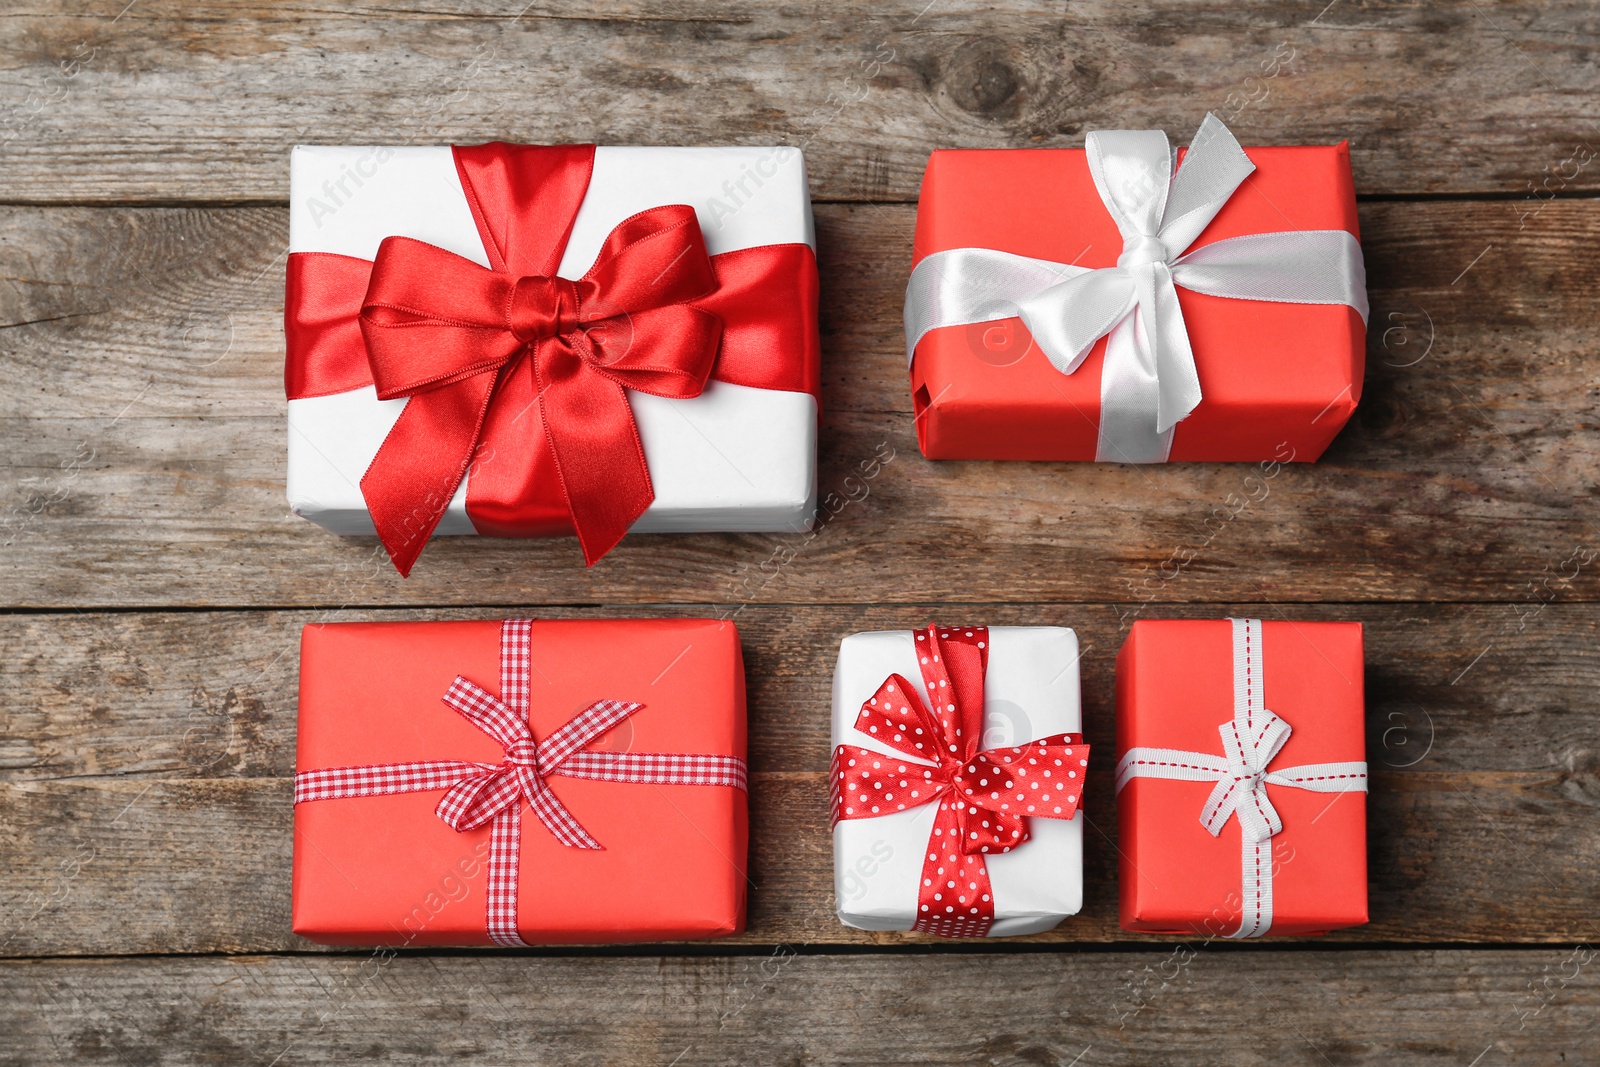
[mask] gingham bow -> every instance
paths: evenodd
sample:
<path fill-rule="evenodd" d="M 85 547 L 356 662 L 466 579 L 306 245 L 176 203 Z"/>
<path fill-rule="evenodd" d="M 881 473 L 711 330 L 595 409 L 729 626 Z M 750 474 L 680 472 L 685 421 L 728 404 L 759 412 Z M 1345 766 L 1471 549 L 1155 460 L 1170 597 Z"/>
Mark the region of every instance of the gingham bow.
<path fill-rule="evenodd" d="M 461 760 L 441 760 L 310 770 L 295 775 L 295 803 L 446 789 L 435 811 L 448 826 L 463 832 L 490 825 L 486 927 L 491 941 L 504 946 L 526 946 L 518 931 L 517 903 L 522 797 L 551 834 L 566 847 L 602 849 L 552 791 L 545 779 L 550 775 L 628 783 L 747 787 L 747 767 L 739 757 L 712 754 L 610 752 L 584 748 L 644 706 L 638 702 L 596 700 L 543 740 L 536 742 L 529 725 L 531 654 L 531 620 L 504 620 L 501 629 L 501 695 L 497 697 L 459 675 L 441 699 L 504 747 L 506 755 L 498 765 Z"/>
<path fill-rule="evenodd" d="M 459 675 L 444 696 L 442 701 L 499 742 L 507 752 L 501 763 L 460 780 L 443 796 L 436 810 L 440 818 L 454 829 L 464 831 L 485 824 L 505 810 L 515 812 L 519 799 L 525 797 L 536 816 L 558 841 L 570 847 L 594 849 L 603 848 L 584 828 L 548 787 L 544 776 L 567 773 L 566 764 L 580 755 L 579 750 L 644 706 L 638 703 L 603 700 L 593 703 L 541 742 L 535 742 L 526 718 L 515 713 L 506 703 Z M 608 765 L 611 753 L 587 753 Z"/>
<path fill-rule="evenodd" d="M 1234 678 L 1234 716 L 1219 727 L 1224 755 L 1153 747 L 1130 748 L 1118 763 L 1116 785 L 1118 794 L 1135 777 L 1217 782 L 1200 815 L 1201 824 L 1214 836 L 1220 835 L 1230 816 L 1238 816 L 1241 829 L 1242 893 L 1241 925 L 1229 938 L 1259 937 L 1270 929 L 1273 912 L 1271 847 L 1262 845 L 1284 828 L 1265 788 L 1268 784 L 1320 792 L 1366 792 L 1367 768 L 1364 761 L 1351 761 L 1301 765 L 1272 771 L 1267 769 L 1292 734 L 1288 722 L 1264 707 L 1261 621 L 1253 619 L 1231 619 L 1233 630 Z"/>

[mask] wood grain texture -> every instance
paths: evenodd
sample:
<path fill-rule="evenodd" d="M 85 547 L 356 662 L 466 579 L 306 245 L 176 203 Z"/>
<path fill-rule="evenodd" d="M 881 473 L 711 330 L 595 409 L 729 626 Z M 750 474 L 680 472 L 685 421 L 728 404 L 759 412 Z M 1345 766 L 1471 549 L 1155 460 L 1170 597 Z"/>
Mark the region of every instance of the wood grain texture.
<path fill-rule="evenodd" d="M 0 964 L 0 1023 L 8 1032 L 0 1063 L 160 1064 L 381 1062 L 399 1064 L 612 1063 L 699 1064 L 810 1063 L 1053 1065 L 1231 1064 L 1243 1067 L 1587 1063 L 1599 1004 L 1592 950 L 1262 953 L 1198 945 L 1187 953 L 829 957 L 782 953 L 751 958 L 632 959 L 385 957 L 171 959 Z"/>
<path fill-rule="evenodd" d="M 0 693 L 0 780 L 284 778 L 293 773 L 300 631 L 318 622 L 504 618 L 503 608 L 404 610 L 71 613 L 0 616 Z M 1555 602 L 1542 605 L 1283 605 L 1261 615 L 1266 619 L 1360 621 L 1366 632 L 1369 758 L 1377 766 L 1466 774 L 1476 771 L 1568 774 L 1579 793 L 1592 787 L 1600 750 L 1600 717 L 1594 714 L 1594 694 L 1600 687 L 1600 605 Z M 748 680 L 751 765 L 757 771 L 822 771 L 829 763 L 828 700 L 839 641 L 853 631 L 917 627 L 935 618 L 1000 625 L 1073 626 L 1082 646 L 1081 672 L 1086 734 L 1095 745 L 1112 744 L 1114 661 L 1130 622 L 1138 618 L 1216 618 L 1247 613 L 1261 605 L 1011 604 L 957 602 L 904 605 L 749 606 L 731 617 L 740 631 Z M 521 607 L 518 613 L 544 619 L 706 615 L 696 605 L 652 605 L 647 613 L 631 608 Z"/>
<path fill-rule="evenodd" d="M 0 689 L 10 695 L 0 730 L 0 852 L 11 858 L 0 874 L 0 955 L 277 951 L 312 947 L 289 934 L 290 804 L 299 629 L 308 622 L 418 617 L 416 613 L 348 611 L 21 616 L 0 620 L 0 646 L 20 651 L 0 664 Z M 1600 719 L 1593 714 L 1593 693 L 1600 684 L 1600 607 L 1555 604 L 1536 612 L 1509 606 L 1329 605 L 1288 609 L 1291 619 L 1358 619 L 1368 626 L 1368 758 L 1376 773 L 1369 809 L 1372 924 L 1331 938 L 1351 942 L 1571 942 L 1600 936 Z M 897 944 L 931 939 L 848 930 L 834 918 L 830 838 L 826 822 L 827 697 L 838 638 L 856 629 L 912 627 L 939 612 L 935 604 L 906 607 L 751 607 L 738 616 L 751 684 L 752 838 L 750 924 L 742 944 Z M 1049 623 L 1075 626 L 1084 646 L 1085 733 L 1096 753 L 1087 796 L 1085 909 L 1040 942 L 1160 942 L 1124 933 L 1117 925 L 1112 700 L 1114 661 L 1129 606 L 1010 604 L 966 607 L 962 614 L 991 623 Z M 539 615 L 616 617 L 627 611 L 556 609 Z M 1192 606 L 1160 615 L 1217 616 L 1230 608 Z M 480 610 L 423 613 L 426 618 L 495 617 Z"/>
<path fill-rule="evenodd" d="M 290 933 L 291 783 L 286 777 L 188 780 L 93 779 L 0 784 L 8 864 L 0 879 L 8 900 L 0 919 L 0 956 L 44 956 L 321 951 Z M 1317 940 L 1353 944 L 1569 944 L 1594 940 L 1600 932 L 1595 905 L 1600 847 L 1591 792 L 1575 802 L 1569 775 L 1548 773 L 1378 771 L 1368 805 L 1371 923 Z M 888 946 L 935 941 L 921 934 L 865 932 L 842 926 L 835 916 L 831 845 L 826 823 L 827 772 L 757 772 L 752 779 L 752 848 L 747 932 L 709 946 L 713 952 L 740 945 Z M 1083 911 L 1049 933 L 1006 941 L 1067 947 L 1092 943 L 1172 943 L 1184 939 L 1134 935 L 1119 929 L 1116 911 L 1115 818 L 1108 776 L 1089 781 Z"/>
<path fill-rule="evenodd" d="M 1318 466 L 1290 466 L 1263 483 L 1250 465 L 928 463 L 916 451 L 898 326 L 913 214 L 909 206 L 823 206 L 817 213 L 824 284 L 824 404 L 820 488 L 835 514 L 810 535 L 636 536 L 586 571 L 572 541 L 437 540 L 408 582 L 394 575 L 373 540 L 335 538 L 287 513 L 283 490 L 285 444 L 281 379 L 282 209 L 0 209 L 0 323 L 0 365 L 11 387 L 1 391 L 0 541 L 8 604 L 33 607 L 590 603 L 916 601 L 946 597 L 959 574 L 960 599 L 1109 601 L 1532 600 L 1596 598 L 1594 507 L 1600 484 L 1600 323 L 1591 294 L 1600 286 L 1600 203 L 1556 202 L 1528 221 L 1507 203 L 1364 204 L 1361 216 L 1374 305 L 1363 406 Z"/>
<path fill-rule="evenodd" d="M 517 0 L 443 0 L 342 10 L 309 2 L 109 0 L 36 2 L 9 5 L 0 21 L 0 101 L 0 187 L 11 201 L 285 199 L 288 148 L 295 143 L 391 143 L 595 141 L 614 144 L 794 143 L 807 147 L 817 197 L 828 200 L 912 200 L 931 147 L 1077 145 L 1090 128 L 1164 128 L 1185 143 L 1207 109 L 1224 115 L 1248 144 L 1352 142 L 1358 189 L 1381 194 L 1464 192 L 1540 197 L 1599 188 L 1591 42 L 1600 26 L 1592 4 L 1501 0 L 1443 5 L 1388 3 L 1077 3 L 939 4 L 763 5 L 612 1 L 585 7 Z"/>
<path fill-rule="evenodd" d="M 1363 0 L 782 4 L 670 0 L 426 0 L 346 6 L 297 0 L 15 0 L 0 18 L 0 1063 L 542 1063 L 1439 1064 L 1591 1062 L 1600 912 L 1600 256 L 1600 109 L 1595 106 L 1600 10 L 1586 0 Z M 443 539 L 402 582 L 372 540 L 335 539 L 286 511 L 281 324 L 289 147 L 297 143 L 465 143 L 499 137 L 536 142 L 802 145 L 811 172 L 823 282 L 824 404 L 820 481 L 831 518 L 812 534 L 636 537 L 586 571 L 573 543 Z M 726 614 L 741 627 L 749 681 L 753 819 L 749 931 L 730 942 L 541 952 L 336 953 L 289 934 L 290 829 L 299 628 L 323 620 L 502 617 Z M 928 463 L 915 450 L 899 323 L 920 173 L 933 147 L 1078 146 L 1093 128 L 1162 128 L 1181 144 L 1209 109 L 1250 144 L 1351 143 L 1373 307 L 1363 403 L 1322 464 L 1248 482 L 1253 467 Z M 1366 624 L 1371 925 L 1322 939 L 1243 946 L 1128 935 L 1115 924 L 1112 661 L 1132 619 L 1234 614 Z M 1085 731 L 1091 742 L 1084 912 L 1048 936 L 975 946 L 848 930 L 836 922 L 825 810 L 828 682 L 841 635 L 951 618 L 1075 626 L 1083 643 Z"/>

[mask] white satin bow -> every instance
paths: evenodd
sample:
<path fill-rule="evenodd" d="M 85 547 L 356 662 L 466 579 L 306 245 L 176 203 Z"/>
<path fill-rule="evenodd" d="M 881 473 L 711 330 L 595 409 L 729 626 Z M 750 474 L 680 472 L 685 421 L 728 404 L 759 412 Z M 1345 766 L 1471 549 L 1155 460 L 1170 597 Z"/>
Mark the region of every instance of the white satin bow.
<path fill-rule="evenodd" d="M 931 254 L 919 262 L 909 281 L 904 315 L 909 362 L 921 337 L 936 328 L 1019 316 L 1053 366 L 1064 375 L 1075 372 L 1099 338 L 1109 336 L 1102 380 L 1102 414 L 1097 459 L 1130 462 L 1165 462 L 1173 427 L 1202 400 L 1198 371 L 1177 297 L 1177 286 L 1225 298 L 1316 304 L 1346 304 L 1368 317 L 1364 268 L 1358 241 L 1344 230 L 1286 231 L 1221 240 L 1185 253 L 1255 167 L 1226 126 L 1209 113 L 1175 174 L 1170 144 L 1162 131 L 1091 131 L 1084 149 L 1093 180 L 1125 243 L 1116 266 L 1092 269 L 982 248 L 958 248 Z"/>

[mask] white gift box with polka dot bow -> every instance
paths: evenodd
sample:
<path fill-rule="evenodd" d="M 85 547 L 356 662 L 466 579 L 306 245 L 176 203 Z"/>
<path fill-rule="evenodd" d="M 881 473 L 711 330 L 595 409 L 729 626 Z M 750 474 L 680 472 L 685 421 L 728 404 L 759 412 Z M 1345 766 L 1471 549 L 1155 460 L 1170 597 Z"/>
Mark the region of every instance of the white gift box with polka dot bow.
<path fill-rule="evenodd" d="M 990 627 L 989 660 L 984 682 L 985 728 L 980 749 L 1005 747 L 1060 733 L 1081 733 L 1078 641 L 1072 629 L 1056 627 Z M 840 820 L 833 830 L 837 914 L 845 925 L 872 931 L 910 930 L 915 922 L 924 856 L 938 805 L 928 804 L 873 818 Z M 1030 818 L 1030 841 L 1008 854 L 988 856 L 987 863 L 996 916 L 987 936 L 1010 936 L 1045 932 L 1080 910 L 1082 899 L 1082 813 L 1070 820 Z M 890 674 L 897 673 L 913 684 L 925 703 L 928 697 L 919 669 L 913 630 L 856 633 L 842 640 L 832 694 L 832 742 L 875 750 L 901 761 L 907 758 L 854 726 L 862 704 L 872 697 Z"/>

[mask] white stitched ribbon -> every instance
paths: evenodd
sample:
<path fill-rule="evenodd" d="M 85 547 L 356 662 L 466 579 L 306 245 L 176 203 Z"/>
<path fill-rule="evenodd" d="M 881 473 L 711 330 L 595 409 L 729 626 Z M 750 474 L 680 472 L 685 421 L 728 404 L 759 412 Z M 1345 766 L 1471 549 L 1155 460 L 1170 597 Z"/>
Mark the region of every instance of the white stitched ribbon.
<path fill-rule="evenodd" d="M 1269 785 L 1321 792 L 1367 792 L 1367 765 L 1361 761 L 1333 762 L 1268 770 L 1270 765 L 1291 734 L 1290 724 L 1264 706 L 1261 622 L 1253 619 L 1233 619 L 1234 716 L 1219 726 L 1223 755 L 1152 747 L 1135 747 L 1123 755 L 1117 767 L 1116 788 L 1118 793 L 1135 777 L 1216 782 L 1199 818 L 1210 834 L 1217 836 L 1230 817 L 1237 817 L 1241 827 L 1242 877 L 1241 926 L 1229 938 L 1260 937 L 1272 923 L 1272 853 L 1270 839 L 1284 828 L 1265 786 Z"/>
<path fill-rule="evenodd" d="M 1161 131 L 1093 131 L 1086 137 L 1086 158 L 1097 189 L 1125 243 L 1115 267 L 1093 269 L 981 248 L 957 248 L 931 254 L 919 262 L 909 280 L 904 314 L 908 364 L 923 335 L 936 328 L 1019 317 L 1052 365 L 1064 375 L 1076 371 L 1100 337 L 1108 337 L 1102 380 L 1097 461 L 1166 462 L 1174 428 L 1202 399 L 1198 373 L 1175 287 L 1232 299 L 1349 306 L 1369 316 L 1360 243 L 1344 230 L 1284 231 L 1221 240 L 1184 253 L 1255 167 L 1226 126 L 1209 113 L 1175 174 L 1167 136 Z"/>

